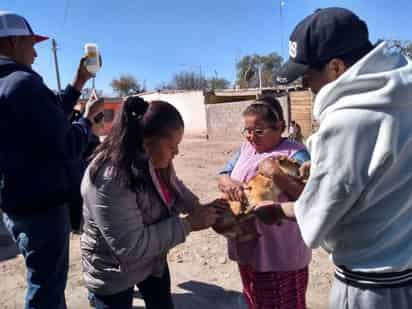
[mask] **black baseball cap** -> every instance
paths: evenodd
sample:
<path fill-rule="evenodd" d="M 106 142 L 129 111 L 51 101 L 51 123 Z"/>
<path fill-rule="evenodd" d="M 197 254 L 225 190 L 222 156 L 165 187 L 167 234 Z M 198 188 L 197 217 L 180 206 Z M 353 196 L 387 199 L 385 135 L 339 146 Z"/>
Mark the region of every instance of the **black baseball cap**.
<path fill-rule="evenodd" d="M 303 75 L 309 67 L 317 66 L 330 60 L 336 57 L 345 55 L 352 52 L 372 49 L 372 45 L 369 40 L 369 35 L 366 23 L 351 11 L 343 8 L 333 7 L 328 8 L 319 9 L 301 21 L 295 28 L 290 36 L 289 45 L 289 59 L 275 74 L 275 80 L 277 84 L 287 84 L 292 82 Z"/>

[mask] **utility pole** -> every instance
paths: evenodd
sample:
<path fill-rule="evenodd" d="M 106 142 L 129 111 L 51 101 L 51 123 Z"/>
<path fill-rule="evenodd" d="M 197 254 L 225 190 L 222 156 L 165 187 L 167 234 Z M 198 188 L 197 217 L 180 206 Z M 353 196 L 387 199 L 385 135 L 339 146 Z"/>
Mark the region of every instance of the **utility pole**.
<path fill-rule="evenodd" d="M 58 90 L 60 93 L 61 89 L 60 76 L 58 64 L 57 53 L 57 45 L 55 39 L 52 39 L 52 48 L 54 56 L 55 68 L 56 71 L 57 83 Z"/>
<path fill-rule="evenodd" d="M 284 57 L 285 57 L 284 48 L 284 37 L 283 13 L 283 8 L 285 5 L 285 1 L 281 0 L 279 2 L 279 8 L 280 24 L 280 28 L 281 36 L 280 34 L 281 46 L 281 56 Z"/>

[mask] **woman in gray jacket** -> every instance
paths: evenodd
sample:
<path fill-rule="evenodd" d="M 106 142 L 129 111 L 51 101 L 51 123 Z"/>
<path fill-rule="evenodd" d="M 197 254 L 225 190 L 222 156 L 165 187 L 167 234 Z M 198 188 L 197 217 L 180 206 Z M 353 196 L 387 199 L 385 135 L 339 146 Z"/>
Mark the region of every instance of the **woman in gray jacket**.
<path fill-rule="evenodd" d="M 97 150 L 94 159 L 86 171 L 81 187 L 84 204 L 84 232 L 81 239 L 81 246 L 84 278 L 87 288 L 95 294 L 96 308 L 132 308 L 133 288 L 137 285 L 148 309 L 172 309 L 173 305 L 170 289 L 170 277 L 166 258 L 169 250 L 185 240 L 186 236 L 191 232 L 207 228 L 214 224 L 219 214 L 219 208 L 224 206 L 220 199 L 206 205 L 200 205 L 196 196 L 176 178 L 172 162 L 173 158 L 178 152 L 178 146 L 183 137 L 184 125 L 181 115 L 171 104 L 161 101 L 154 101 L 149 103 L 138 97 L 129 97 L 124 102 L 110 133 Z"/>

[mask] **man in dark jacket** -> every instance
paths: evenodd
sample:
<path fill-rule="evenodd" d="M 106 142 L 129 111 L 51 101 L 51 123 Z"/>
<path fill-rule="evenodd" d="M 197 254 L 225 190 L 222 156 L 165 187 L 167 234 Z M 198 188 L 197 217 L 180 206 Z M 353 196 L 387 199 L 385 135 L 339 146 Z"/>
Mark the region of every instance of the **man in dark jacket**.
<path fill-rule="evenodd" d="M 93 119 L 103 108 L 99 101 L 89 102 L 83 117 L 73 124 L 69 123 L 68 116 L 80 95 L 80 91 L 91 75 L 85 68 L 82 58 L 74 83 L 57 95 L 45 86 L 41 77 L 30 68 L 37 55 L 33 45 L 48 38 L 34 34 L 28 22 L 21 16 L 7 12 L 0 12 L 0 195 L 0 207 L 4 213 L 3 218 L 4 222 L 24 257 L 27 269 L 27 283 L 26 308 L 66 308 L 64 293 L 67 278 L 70 225 L 68 203 L 79 173 L 75 170 L 89 141 Z"/>

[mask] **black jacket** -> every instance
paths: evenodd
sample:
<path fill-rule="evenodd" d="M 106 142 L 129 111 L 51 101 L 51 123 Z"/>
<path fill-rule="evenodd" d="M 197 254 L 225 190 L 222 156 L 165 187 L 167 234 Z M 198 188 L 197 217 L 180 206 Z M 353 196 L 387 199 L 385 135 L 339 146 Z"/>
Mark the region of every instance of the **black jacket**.
<path fill-rule="evenodd" d="M 69 85 L 62 93 L 57 95 L 45 86 L 41 77 L 28 67 L 20 65 L 5 57 L 0 57 L 0 179 L 4 180 L 0 193 L 1 209 L 9 214 L 17 214 L 22 215 L 35 213 L 44 209 L 57 206 L 68 201 L 81 175 L 81 160 L 91 134 L 90 122 L 83 118 L 74 124 L 70 123 L 68 117 L 81 93 Z"/>

